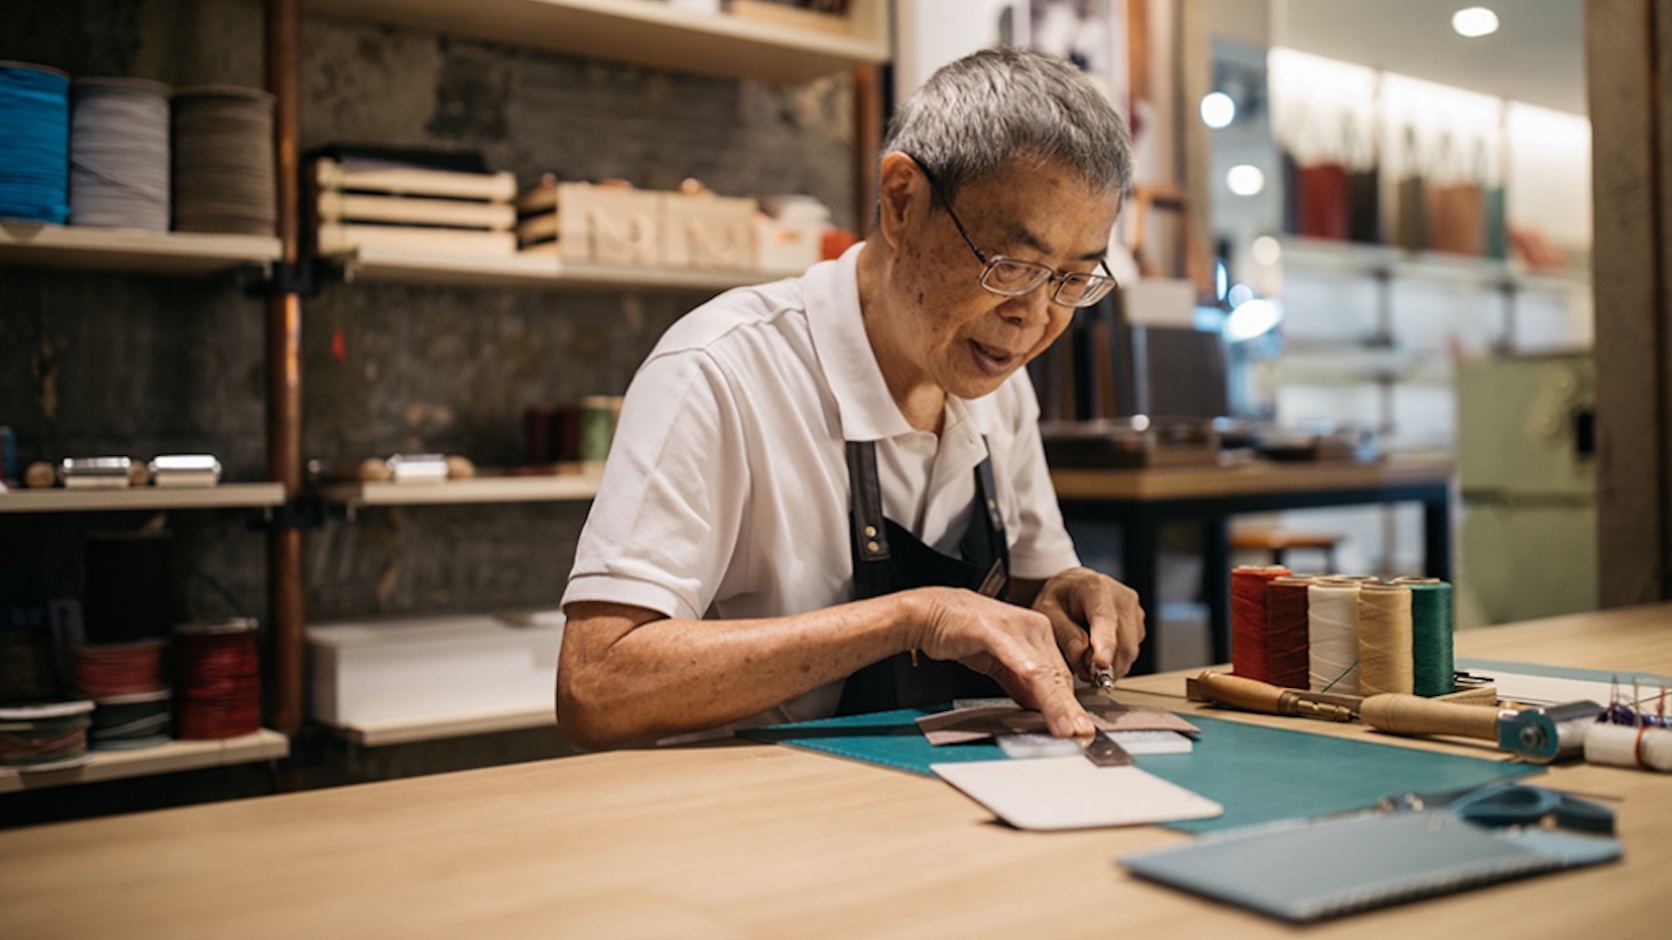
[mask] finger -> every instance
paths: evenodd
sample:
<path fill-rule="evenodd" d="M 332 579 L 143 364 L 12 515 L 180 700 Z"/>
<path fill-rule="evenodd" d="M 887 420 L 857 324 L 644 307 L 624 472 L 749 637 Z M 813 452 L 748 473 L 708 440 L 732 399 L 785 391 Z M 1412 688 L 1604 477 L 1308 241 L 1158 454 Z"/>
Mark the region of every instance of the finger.
<path fill-rule="evenodd" d="M 1024 707 L 1040 712 L 1044 716 L 1049 732 L 1060 737 L 1075 737 L 1095 734 L 1097 730 L 1075 696 L 1072 676 L 1055 649 L 1041 649 L 1036 651 L 1015 651 L 995 661 L 987 673 L 998 682 L 1011 697 Z M 1004 665 L 1005 659 L 1009 659 L 1015 665 Z"/>
<path fill-rule="evenodd" d="M 1147 627 L 1144 610 L 1139 603 L 1135 592 L 1127 592 L 1117 603 L 1120 611 L 1118 629 L 1111 665 L 1116 676 L 1126 675 L 1138 657 L 1141 645 L 1147 634 Z"/>
<path fill-rule="evenodd" d="M 1048 677 L 1033 677 L 1035 681 L 1029 681 L 1029 689 L 1037 703 L 1036 708 L 1043 716 L 1050 733 L 1058 737 L 1083 737 L 1096 734 L 1096 729 L 1089 716 L 1074 694 L 1072 678 L 1064 667 Z"/>
<path fill-rule="evenodd" d="M 1064 660 L 1081 679 L 1090 679 L 1092 646 L 1085 627 L 1077 619 L 1070 617 L 1059 605 L 1051 604 L 1040 610 L 1050 621 L 1054 641 Z"/>
<path fill-rule="evenodd" d="M 1091 652 L 1089 657 L 1092 670 L 1110 669 L 1117 663 L 1121 637 L 1127 616 L 1110 590 L 1102 590 L 1085 604 L 1087 619 L 1085 628 Z"/>

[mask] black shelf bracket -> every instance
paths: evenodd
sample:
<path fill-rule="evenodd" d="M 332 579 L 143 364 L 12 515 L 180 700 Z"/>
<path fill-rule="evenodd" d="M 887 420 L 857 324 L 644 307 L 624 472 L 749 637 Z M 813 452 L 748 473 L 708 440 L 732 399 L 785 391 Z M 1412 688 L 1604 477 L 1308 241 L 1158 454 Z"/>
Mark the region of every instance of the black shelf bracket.
<path fill-rule="evenodd" d="M 246 292 L 251 296 L 264 298 L 292 294 L 305 298 L 315 297 L 326 284 L 345 281 L 345 272 L 342 265 L 329 259 L 306 256 L 294 264 L 279 260 L 266 265 L 258 276 L 246 285 Z"/>
<path fill-rule="evenodd" d="M 282 504 L 266 508 L 252 523 L 252 527 L 275 531 L 297 530 L 304 531 L 317 529 L 323 526 L 326 514 L 325 502 L 317 493 L 305 493 Z"/>

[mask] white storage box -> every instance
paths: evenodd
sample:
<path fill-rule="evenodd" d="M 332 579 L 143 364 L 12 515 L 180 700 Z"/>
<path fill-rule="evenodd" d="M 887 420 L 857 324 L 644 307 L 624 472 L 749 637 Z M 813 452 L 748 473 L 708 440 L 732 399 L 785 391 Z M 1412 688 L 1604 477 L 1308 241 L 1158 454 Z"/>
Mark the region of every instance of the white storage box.
<path fill-rule="evenodd" d="M 763 207 L 771 214 L 756 219 L 757 266 L 764 274 L 799 274 L 822 259 L 823 234 L 829 225 L 829 209 L 813 197 L 790 196 L 763 199 Z"/>
<path fill-rule="evenodd" d="M 548 213 L 555 213 L 556 252 L 565 260 L 652 266 L 662 264 L 663 193 L 613 186 L 601 186 L 580 182 L 542 184 L 519 199 L 518 208 L 526 217 L 517 229 L 525 247 L 550 236 L 553 226 L 540 220 Z"/>
<path fill-rule="evenodd" d="M 663 263 L 671 267 L 737 270 L 751 270 L 756 266 L 755 225 L 756 201 L 751 198 L 722 197 L 707 193 L 686 194 L 670 193 L 665 195 L 663 206 Z"/>
<path fill-rule="evenodd" d="M 311 626 L 307 629 L 311 660 L 313 717 L 326 724 L 346 728 L 478 718 L 501 713 L 554 708 L 556 667 L 563 628 L 555 623 L 514 626 L 488 614 Z"/>

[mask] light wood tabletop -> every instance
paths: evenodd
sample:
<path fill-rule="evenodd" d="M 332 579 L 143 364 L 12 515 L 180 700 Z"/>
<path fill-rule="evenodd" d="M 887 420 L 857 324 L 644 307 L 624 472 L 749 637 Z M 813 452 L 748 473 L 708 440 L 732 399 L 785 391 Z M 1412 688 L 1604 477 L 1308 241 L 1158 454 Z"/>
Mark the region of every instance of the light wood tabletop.
<path fill-rule="evenodd" d="M 591 937 L 769 938 L 940 937 L 1272 937 L 1303 932 L 1256 915 L 1136 880 L 1114 864 L 1116 855 L 1191 838 L 1156 826 L 1039 834 L 1009 829 L 972 801 L 937 780 L 773 745 L 741 744 L 611 753 L 0 832 L 0 937 L 33 940 L 56 938 Z M 1308 927 L 1309 937 L 1663 937 L 1666 918 L 1656 886 L 1672 866 L 1672 776 L 1576 764 L 1528 780 L 1603 800 L 1616 810 L 1626 857 L 1620 863 L 1526 879 Z M 1460 656 L 1672 674 L 1671 604 L 1465 632 L 1456 641 Z M 1182 673 L 1130 680 L 1118 698 L 1184 710 Z M 1360 726 L 1250 715 L 1247 720 L 1328 734 L 1371 735 Z M 1380 738 L 1394 744 L 1494 756 L 1479 746 Z"/>

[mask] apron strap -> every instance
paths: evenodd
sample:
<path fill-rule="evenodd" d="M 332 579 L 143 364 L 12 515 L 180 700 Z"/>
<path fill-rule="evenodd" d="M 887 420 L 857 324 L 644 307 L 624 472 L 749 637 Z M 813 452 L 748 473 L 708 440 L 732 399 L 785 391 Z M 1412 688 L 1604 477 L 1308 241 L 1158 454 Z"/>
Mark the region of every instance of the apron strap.
<path fill-rule="evenodd" d="M 886 560 L 890 557 L 888 535 L 883 513 L 875 445 L 875 441 L 847 441 L 846 456 L 850 480 L 851 520 L 852 529 L 851 542 L 859 559 L 866 562 Z"/>

